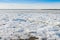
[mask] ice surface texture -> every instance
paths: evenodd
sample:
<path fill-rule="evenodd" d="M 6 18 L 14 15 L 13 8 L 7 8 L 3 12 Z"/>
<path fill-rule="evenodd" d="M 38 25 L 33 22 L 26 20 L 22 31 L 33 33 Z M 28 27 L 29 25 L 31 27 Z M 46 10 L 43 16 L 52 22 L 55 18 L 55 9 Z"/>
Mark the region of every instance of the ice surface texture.
<path fill-rule="evenodd" d="M 59 14 L 55 13 L 57 14 L 51 13 L 23 13 L 15 11 L 15 13 L 12 9 L 12 13 L 10 10 L 9 12 L 3 11 L 0 10 L 0 40 L 8 40 L 12 38 L 13 39 L 18 39 L 18 36 L 21 36 L 19 37 L 25 39 L 31 37 L 29 36 L 33 36 L 41 38 L 47 38 L 48 40 L 52 40 L 56 39 L 59 40 L 60 36 L 60 14 L 58 13 Z"/>

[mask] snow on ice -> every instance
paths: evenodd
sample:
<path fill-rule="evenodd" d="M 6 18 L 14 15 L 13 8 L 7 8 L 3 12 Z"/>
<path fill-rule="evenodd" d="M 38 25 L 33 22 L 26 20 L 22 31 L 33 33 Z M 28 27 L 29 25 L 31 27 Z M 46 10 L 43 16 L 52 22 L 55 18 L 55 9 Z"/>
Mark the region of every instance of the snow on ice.
<path fill-rule="evenodd" d="M 44 40 L 40 38 L 46 38 L 48 39 L 46 40 L 56 40 L 54 39 L 59 40 L 60 38 L 60 14 L 58 13 L 59 14 L 55 13 L 57 14 L 53 13 L 23 13 L 15 11 L 14 13 L 13 9 L 11 13 L 11 11 L 7 11 L 7 13 L 5 9 L 5 11 L 1 10 L 3 11 L 0 10 L 0 40 L 7 40 L 14 39 L 18 39 L 18 36 L 21 36 L 19 37 L 23 39 L 27 39 L 31 36 L 34 36 L 39 38 L 38 40 Z M 16 13 L 15 14 L 15 12 L 16 12 Z"/>

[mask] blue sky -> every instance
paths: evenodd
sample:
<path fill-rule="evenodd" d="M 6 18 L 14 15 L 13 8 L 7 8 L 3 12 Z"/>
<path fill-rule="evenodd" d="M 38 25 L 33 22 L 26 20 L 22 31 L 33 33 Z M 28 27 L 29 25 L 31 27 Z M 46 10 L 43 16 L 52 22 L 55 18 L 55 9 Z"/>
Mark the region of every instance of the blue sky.
<path fill-rule="evenodd" d="M 0 9 L 60 9 L 60 0 L 0 0 Z"/>
<path fill-rule="evenodd" d="M 51 3 L 60 2 L 60 0 L 0 0 L 0 3 Z"/>

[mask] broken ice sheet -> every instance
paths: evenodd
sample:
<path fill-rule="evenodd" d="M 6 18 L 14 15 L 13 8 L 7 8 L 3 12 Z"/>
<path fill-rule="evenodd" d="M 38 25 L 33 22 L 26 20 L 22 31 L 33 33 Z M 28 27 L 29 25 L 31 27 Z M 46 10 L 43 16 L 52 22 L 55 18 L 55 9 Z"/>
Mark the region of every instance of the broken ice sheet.
<path fill-rule="evenodd" d="M 46 37 L 49 39 L 49 38 L 54 38 L 55 36 L 56 38 L 59 37 L 60 38 L 60 33 L 59 32 L 60 32 L 60 27 L 58 27 L 60 23 L 59 19 L 60 20 L 60 14 L 54 14 L 54 13 L 53 14 L 52 13 L 51 14 L 50 13 L 21 13 L 20 11 L 19 13 L 11 12 L 10 13 L 8 12 L 8 13 L 5 12 L 3 14 L 2 13 L 0 14 L 0 36 L 2 37 L 0 39 L 2 38 L 6 38 L 6 40 L 8 40 L 8 38 L 12 38 L 13 37 L 13 38 L 18 38 L 15 35 L 20 36 L 21 38 L 28 38 L 29 36 L 28 35 L 39 37 L 39 38 Z M 2 11 L 1 11 L 2 12 Z M 6 36 L 6 37 L 5 37 Z"/>

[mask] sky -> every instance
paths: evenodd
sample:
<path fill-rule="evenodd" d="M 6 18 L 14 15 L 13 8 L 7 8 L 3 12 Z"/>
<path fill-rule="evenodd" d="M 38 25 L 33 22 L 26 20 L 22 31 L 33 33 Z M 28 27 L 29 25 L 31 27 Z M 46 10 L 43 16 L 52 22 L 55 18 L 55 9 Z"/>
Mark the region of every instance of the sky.
<path fill-rule="evenodd" d="M 60 9 L 60 0 L 0 0 L 0 9 Z"/>

